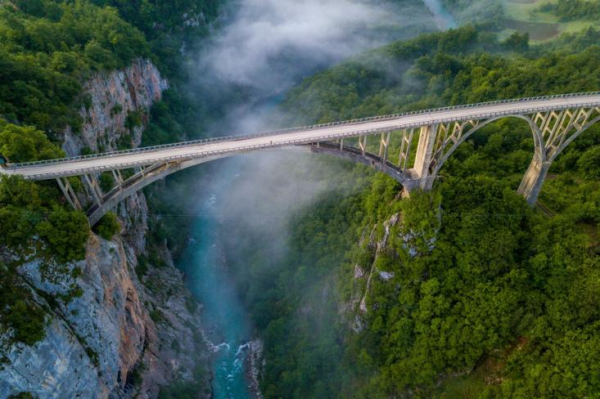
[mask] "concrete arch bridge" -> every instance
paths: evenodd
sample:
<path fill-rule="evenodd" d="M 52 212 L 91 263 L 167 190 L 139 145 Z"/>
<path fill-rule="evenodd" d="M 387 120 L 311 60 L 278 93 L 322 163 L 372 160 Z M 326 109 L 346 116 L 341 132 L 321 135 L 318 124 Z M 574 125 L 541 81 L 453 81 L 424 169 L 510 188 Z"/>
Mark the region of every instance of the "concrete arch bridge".
<path fill-rule="evenodd" d="M 20 164 L 8 164 L 0 168 L 0 175 L 18 175 L 28 180 L 45 180 L 56 179 L 66 198 L 73 207 L 84 210 L 67 177 L 80 176 L 89 197 L 94 199 L 86 211 L 92 226 L 121 201 L 154 182 L 178 171 L 210 161 L 252 152 L 276 149 L 300 148 L 316 153 L 333 155 L 368 165 L 394 178 L 409 191 L 419 188 L 430 190 L 443 165 L 460 145 L 481 128 L 503 118 L 517 118 L 525 121 L 531 129 L 535 146 L 533 158 L 518 190 L 531 205 L 535 204 L 551 164 L 562 151 L 581 134 L 600 120 L 600 92 L 595 92 L 500 101 L 451 107 L 296 128 L 257 134 L 187 142 L 86 156 Z M 116 182 L 115 187 L 105 193 L 99 188 L 98 175 L 107 172 L 112 173 Z M 134 170 L 125 178 L 121 171 Z"/>

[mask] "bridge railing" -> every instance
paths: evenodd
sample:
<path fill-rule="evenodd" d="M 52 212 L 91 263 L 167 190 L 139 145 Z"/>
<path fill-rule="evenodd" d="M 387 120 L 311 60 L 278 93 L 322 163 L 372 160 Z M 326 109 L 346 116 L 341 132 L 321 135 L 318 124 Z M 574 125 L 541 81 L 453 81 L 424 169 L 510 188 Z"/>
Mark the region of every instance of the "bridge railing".
<path fill-rule="evenodd" d="M 10 165 L 10 169 L 16 169 L 44 165 L 93 159 L 98 158 L 105 158 L 137 153 L 150 152 L 165 149 L 207 144 L 228 141 L 244 140 L 301 131 L 321 129 L 335 126 L 350 125 L 376 121 L 380 121 L 396 119 L 403 117 L 419 115 L 430 113 L 475 108 L 503 104 L 512 104 L 536 101 L 582 97 L 600 95 L 600 91 L 596 92 L 574 93 L 567 94 L 525 98 L 508 100 L 502 100 L 473 104 L 462 105 L 431 109 L 407 112 L 382 116 L 377 116 L 308 126 L 288 128 L 284 129 L 269 131 L 263 133 L 235 136 L 226 136 L 146 147 L 73 157 L 48 160 L 14 164 Z M 369 134 L 370 130 L 360 131 L 360 134 Z M 451 118 L 447 121 L 453 121 L 460 120 L 460 118 Z M 527 113 L 530 109 L 523 109 L 523 112 Z M 133 167 L 140 165 L 137 163 L 133 163 Z M 265 147 L 274 147 L 271 145 L 265 145 Z M 341 137 L 346 137 L 349 135 L 345 134 Z M 157 162 L 163 160 L 158 158 Z M 538 109 L 531 109 L 538 112 Z M 410 125 L 404 128 L 411 128 Z M 322 139 L 327 139 L 327 135 Z M 102 169 L 101 166 L 96 169 Z M 115 169 L 110 167 L 109 170 Z M 233 150 L 225 150 L 229 152 Z"/>
<path fill-rule="evenodd" d="M 190 160 L 205 157 L 218 157 L 227 155 L 233 153 L 243 153 L 268 148 L 272 149 L 292 146 L 303 145 L 351 137 L 359 135 L 370 135 L 390 131 L 390 127 L 384 127 L 355 131 L 325 135 L 320 137 L 318 141 L 311 139 L 300 139 L 280 141 L 275 144 L 270 144 L 243 145 L 226 149 L 218 150 L 212 150 L 161 157 L 152 159 L 152 163 L 160 163 Z M 91 172 L 101 172 L 119 169 L 136 168 L 149 162 L 124 162 L 114 165 L 101 165 L 93 168 L 77 169 L 73 169 L 63 172 L 55 172 L 51 174 L 44 174 L 28 175 L 27 178 L 33 180 L 40 180 L 52 178 L 82 175 Z M 511 111 L 501 111 L 500 112 L 476 114 L 472 118 L 479 119 L 499 118 L 515 114 Z M 548 111 L 558 109 L 555 107 L 539 107 L 537 108 L 523 108 L 521 111 L 525 113 Z M 459 117 L 453 117 L 451 118 L 442 118 L 434 120 L 433 123 L 446 123 L 463 120 Z M 410 129 L 422 126 L 421 122 L 404 124 L 400 127 L 394 127 L 394 129 Z M 580 106 L 597 106 L 597 103 L 585 103 Z M 264 134 L 262 135 L 256 135 L 251 137 L 258 137 L 268 135 Z M 167 147 L 172 147 L 177 145 L 167 145 Z M 208 142 L 216 140 L 204 140 Z"/>

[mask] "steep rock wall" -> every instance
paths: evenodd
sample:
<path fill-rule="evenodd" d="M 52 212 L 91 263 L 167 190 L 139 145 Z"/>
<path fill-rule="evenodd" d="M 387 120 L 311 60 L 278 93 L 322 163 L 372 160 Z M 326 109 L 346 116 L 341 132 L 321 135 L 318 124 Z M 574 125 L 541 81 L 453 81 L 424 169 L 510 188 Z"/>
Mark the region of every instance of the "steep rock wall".
<path fill-rule="evenodd" d="M 10 362 L 0 371 L 0 397 L 4 398 L 19 392 L 31 392 L 42 398 L 84 397 L 89 398 L 124 397 L 155 398 L 160 387 L 179 377 L 192 380 L 191 372 L 207 352 L 201 334 L 200 309 L 189 308 L 191 298 L 182 281 L 181 273 L 176 270 L 165 252 L 166 264 L 158 269 L 152 268 L 148 274 L 155 284 L 150 288 L 141 282 L 134 271 L 138 265 L 133 248 L 119 237 L 110 242 L 93 235 L 88 244 L 86 260 L 68 265 L 66 272 L 49 276 L 39 261 L 28 262 L 21 267 L 22 277 L 34 290 L 40 303 L 51 308 L 45 339 L 32 346 L 14 345 L 5 354 Z M 73 284 L 80 288 L 81 296 L 66 300 L 74 288 Z M 75 269 L 82 271 L 78 279 L 71 278 Z M 50 305 L 42 298 L 55 298 Z"/>
<path fill-rule="evenodd" d="M 69 156 L 75 156 L 80 154 L 83 148 L 87 148 L 94 152 L 101 152 L 117 150 L 121 146 L 135 148 L 140 145 L 144 126 L 140 124 L 128 127 L 128 116 L 130 124 L 133 120 L 132 116 L 137 112 L 144 122 L 147 121 L 147 112 L 154 102 L 161 100 L 163 91 L 169 87 L 166 80 L 162 78 L 158 69 L 150 61 L 140 59 L 124 70 L 97 74 L 84 84 L 84 96 L 86 104 L 80 111 L 83 121 L 83 125 L 80 132 L 76 133 L 70 128 L 65 130 L 63 148 Z"/>
<path fill-rule="evenodd" d="M 0 340 L 0 349 L 6 361 L 0 368 L 0 399 L 22 392 L 30 392 L 41 398 L 157 398 L 160 387 L 178 379 L 190 381 L 195 377 L 191 372 L 201 367 L 208 380 L 207 358 L 200 320 L 201 309 L 195 303 L 183 282 L 183 276 L 175 267 L 166 246 L 153 249 L 160 254 L 160 264 L 144 264 L 145 273 L 138 273 L 140 266 L 139 258 L 147 253 L 148 209 L 144 195 L 140 192 L 119 205 L 118 213 L 122 228 L 121 234 L 110 242 L 92 234 L 87 246 L 86 260 L 64 266 L 43 264 L 36 259 L 21 265 L 20 273 L 36 299 L 48 312 L 45 338 L 31 347 Z M 154 65 L 146 60 L 139 60 L 127 69 L 106 74 L 98 74 L 85 84 L 85 93 L 89 98 L 89 106 L 80 110 L 85 121 L 81 134 L 74 134 L 70 128 L 65 131 L 64 149 L 70 155 L 78 155 L 86 147 L 94 151 L 116 150 L 124 139 L 130 140 L 130 147 L 139 147 L 150 106 L 162 97 L 162 93 L 168 86 Z M 142 116 L 142 125 L 126 126 L 132 112 Z M 198 395 L 210 395 L 209 390 Z"/>
<path fill-rule="evenodd" d="M 350 297 L 347 301 L 341 303 L 339 311 L 345 322 L 355 333 L 360 333 L 366 327 L 369 308 L 375 304 L 370 303 L 372 287 L 376 279 L 385 284 L 392 284 L 396 275 L 395 271 L 381 270 L 377 267 L 379 256 L 386 255 L 399 256 L 395 251 L 403 251 L 409 259 L 422 256 L 435 248 L 437 229 L 434 229 L 435 233 L 433 237 L 428 239 L 429 235 L 422 231 L 416 231 L 406 226 L 404 221 L 403 212 L 394 214 L 382 223 L 383 234 L 377 237 L 378 225 L 366 227 L 357 246 L 373 254 L 366 260 L 355 262 L 353 277 L 353 285 Z M 389 242 L 393 240 L 400 241 L 401 245 L 394 250 Z M 441 223 L 441 212 L 438 212 L 438 219 Z"/>

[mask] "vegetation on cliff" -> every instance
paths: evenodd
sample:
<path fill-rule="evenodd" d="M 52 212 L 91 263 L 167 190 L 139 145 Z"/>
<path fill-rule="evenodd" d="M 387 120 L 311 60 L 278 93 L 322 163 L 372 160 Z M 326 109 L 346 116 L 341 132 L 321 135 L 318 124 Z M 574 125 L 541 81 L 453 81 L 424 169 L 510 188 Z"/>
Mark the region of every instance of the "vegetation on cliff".
<path fill-rule="evenodd" d="M 134 58 L 148 54 L 148 46 L 141 32 L 119 18 L 115 10 L 93 6 L 87 2 L 64 3 L 47 0 L 28 0 L 4 4 L 0 6 L 0 113 L 3 118 L 12 123 L 31 125 L 52 135 L 58 133 L 68 125 L 77 130 L 81 123 L 78 113 L 78 107 L 85 104 L 85 99 L 80 97 L 82 81 L 91 70 L 109 70 L 129 65 Z"/>

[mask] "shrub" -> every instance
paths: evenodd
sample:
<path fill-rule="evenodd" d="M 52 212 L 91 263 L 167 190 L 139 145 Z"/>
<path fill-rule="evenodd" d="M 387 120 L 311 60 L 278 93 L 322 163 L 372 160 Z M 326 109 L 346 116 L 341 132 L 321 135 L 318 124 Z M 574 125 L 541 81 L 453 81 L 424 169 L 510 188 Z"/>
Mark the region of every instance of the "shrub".
<path fill-rule="evenodd" d="M 36 305 L 30 305 L 22 300 L 17 300 L 15 304 L 10 308 L 6 317 L 6 321 L 10 327 L 14 328 L 14 338 L 18 341 L 30 346 L 43 339 L 45 335 L 45 314 L 43 310 Z"/>
<path fill-rule="evenodd" d="M 89 224 L 85 215 L 81 212 L 70 212 L 64 209 L 56 207 L 52 212 L 47 219 L 36 226 L 36 230 L 41 238 L 45 241 L 51 253 L 60 261 L 65 262 L 84 259 L 85 255 L 85 245 L 89 236 Z"/>
<path fill-rule="evenodd" d="M 106 214 L 94 228 L 94 231 L 103 238 L 107 240 L 111 240 L 115 234 L 117 234 L 120 230 L 120 225 L 118 221 L 117 217 L 112 211 Z"/>

